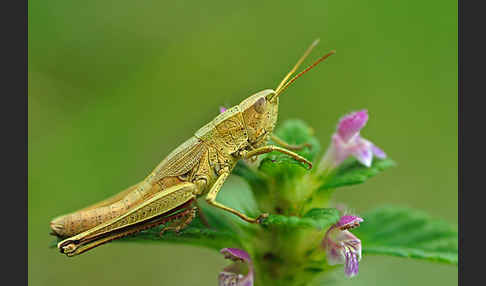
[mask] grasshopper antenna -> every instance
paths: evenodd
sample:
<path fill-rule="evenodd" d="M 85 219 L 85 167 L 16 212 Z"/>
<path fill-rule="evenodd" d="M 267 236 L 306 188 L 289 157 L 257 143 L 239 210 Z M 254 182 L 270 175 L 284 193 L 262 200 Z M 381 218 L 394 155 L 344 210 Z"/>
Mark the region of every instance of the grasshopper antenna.
<path fill-rule="evenodd" d="M 316 39 L 307 49 L 305 52 L 297 62 L 294 66 L 284 78 L 280 83 L 276 89 L 276 92 L 278 92 L 282 87 L 285 83 L 290 77 L 298 68 L 307 57 L 316 45 L 319 43 L 320 39 Z"/>
<path fill-rule="evenodd" d="M 273 93 L 270 99 L 268 100 L 270 100 L 277 97 L 285 90 L 296 80 L 304 74 L 326 59 L 330 56 L 334 54 L 335 54 L 335 50 L 333 50 L 323 56 L 316 61 L 311 65 L 309 66 L 304 70 L 289 80 L 288 79 L 295 71 L 301 64 L 311 51 L 317 44 L 319 41 L 317 38 L 306 51 L 302 57 L 299 60 L 294 67 L 286 76 L 279 85 L 276 90 L 274 95 Z"/>

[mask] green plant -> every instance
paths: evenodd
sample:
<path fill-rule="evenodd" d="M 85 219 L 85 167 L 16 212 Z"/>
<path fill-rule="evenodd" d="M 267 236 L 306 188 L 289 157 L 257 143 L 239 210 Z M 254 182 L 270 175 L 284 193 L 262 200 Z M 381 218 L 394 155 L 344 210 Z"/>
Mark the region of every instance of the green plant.
<path fill-rule="evenodd" d="M 395 164 L 384 152 L 369 141 L 361 137 L 360 132 L 368 120 L 367 111 L 358 111 L 342 118 L 327 150 L 319 161 L 320 145 L 312 133 L 312 129 L 300 120 L 286 121 L 276 132 L 279 137 L 293 144 L 309 143 L 310 147 L 299 150 L 299 154 L 314 162 L 315 167 L 309 172 L 301 164 L 280 153 L 270 153 L 261 156 L 257 162 L 238 163 L 233 173 L 244 179 L 247 184 L 228 184 L 219 200 L 251 216 L 266 212 L 271 214 L 258 225 L 249 224 L 228 213 L 207 206 L 202 202 L 201 207 L 209 223 L 209 228 L 196 219 L 185 229 L 178 233 L 169 232 L 160 237 L 159 232 L 163 226 L 147 230 L 120 240 L 126 242 L 159 242 L 191 244 L 216 249 L 235 262 L 220 273 L 220 285 L 311 285 L 320 281 L 343 264 L 347 276 L 356 276 L 362 255 L 388 255 L 414 258 L 452 264 L 458 263 L 458 250 L 457 231 L 442 221 L 434 219 L 419 211 L 395 206 L 385 206 L 359 216 L 348 212 L 330 199 L 336 190 L 344 186 L 360 184 Z"/>

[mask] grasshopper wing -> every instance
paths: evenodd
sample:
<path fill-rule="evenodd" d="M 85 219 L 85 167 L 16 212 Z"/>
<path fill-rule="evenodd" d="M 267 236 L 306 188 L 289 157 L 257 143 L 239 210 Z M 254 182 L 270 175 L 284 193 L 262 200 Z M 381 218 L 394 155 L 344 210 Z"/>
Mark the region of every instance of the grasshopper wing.
<path fill-rule="evenodd" d="M 200 161 L 204 154 L 207 154 L 208 150 L 207 145 L 200 140 L 195 137 L 193 137 L 186 141 L 177 148 L 166 157 L 155 169 L 152 174 L 155 176 L 154 180 L 157 181 L 162 179 L 165 177 L 179 176 L 187 173 L 193 169 Z"/>
<path fill-rule="evenodd" d="M 102 201 L 84 208 L 78 211 L 85 211 L 93 209 L 110 205 L 122 199 L 128 194 L 133 191 L 138 187 L 140 183 L 138 183 L 134 185 L 117 194 L 114 195 Z"/>
<path fill-rule="evenodd" d="M 63 237 L 72 235 L 89 229 L 112 218 L 123 214 L 127 210 L 136 207 L 161 189 L 153 186 L 165 177 L 176 177 L 187 173 L 195 168 L 201 158 L 207 150 L 206 145 L 201 141 L 193 137 L 182 144 L 164 159 L 151 174 L 148 179 L 128 188 L 120 193 L 102 201 L 87 207 L 79 211 L 58 217 L 51 221 L 52 234 Z M 173 181 L 169 186 L 174 183 Z"/>

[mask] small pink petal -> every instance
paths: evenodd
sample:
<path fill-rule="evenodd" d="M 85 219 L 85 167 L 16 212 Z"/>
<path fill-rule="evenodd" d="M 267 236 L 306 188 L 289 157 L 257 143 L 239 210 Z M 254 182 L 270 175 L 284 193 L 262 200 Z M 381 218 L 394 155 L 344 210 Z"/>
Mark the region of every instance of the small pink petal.
<path fill-rule="evenodd" d="M 226 257 L 225 258 L 233 260 L 242 260 L 245 262 L 251 262 L 251 259 L 248 253 L 243 250 L 235 248 L 224 248 L 220 250 L 220 253 L 224 255 Z"/>
<path fill-rule="evenodd" d="M 220 113 L 223 113 L 228 109 L 222 106 L 220 106 L 219 109 Z"/>
<path fill-rule="evenodd" d="M 340 220 L 334 225 L 337 227 L 343 230 L 345 229 L 349 229 L 354 228 L 359 226 L 359 223 L 363 222 L 364 220 L 360 217 L 352 215 L 345 215 L 340 218 Z"/>
<path fill-rule="evenodd" d="M 368 118 L 367 110 L 362 110 L 360 111 L 351 113 L 341 118 L 338 124 L 337 132 L 344 142 L 348 142 L 352 138 L 358 134 L 362 128 L 367 124 Z"/>
<path fill-rule="evenodd" d="M 227 258 L 235 262 L 222 270 L 219 274 L 218 278 L 219 286 L 253 286 L 254 280 L 254 273 L 253 264 L 250 257 L 248 253 L 243 250 L 235 248 L 224 248 L 219 251 Z M 241 266 L 238 262 L 246 263 L 248 267 L 248 273 L 244 276 L 242 272 L 243 270 Z"/>
<path fill-rule="evenodd" d="M 329 265 L 345 264 L 345 260 L 346 261 L 341 249 L 334 245 L 331 241 L 323 242 L 323 246 L 326 250 L 326 260 Z"/>
<path fill-rule="evenodd" d="M 359 268 L 359 261 L 361 258 L 361 243 L 358 239 L 357 241 L 348 241 L 345 243 L 347 247 L 345 249 L 345 272 L 346 276 L 351 277 L 355 276 L 358 274 Z"/>
<path fill-rule="evenodd" d="M 386 153 L 381 149 L 375 145 L 372 145 L 371 150 L 372 148 L 373 155 L 377 157 L 377 158 L 384 159 L 387 157 Z"/>
<path fill-rule="evenodd" d="M 350 153 L 349 148 L 347 145 L 341 138 L 338 134 L 334 134 L 332 137 L 332 143 L 329 152 L 331 154 L 332 158 L 332 166 L 334 167 L 340 164 L 351 155 L 351 151 Z"/>
<path fill-rule="evenodd" d="M 361 163 L 367 167 L 370 167 L 372 162 L 373 154 L 371 147 L 369 144 L 365 144 L 365 142 L 361 142 L 355 146 L 352 151 L 351 151 L 354 157 Z"/>

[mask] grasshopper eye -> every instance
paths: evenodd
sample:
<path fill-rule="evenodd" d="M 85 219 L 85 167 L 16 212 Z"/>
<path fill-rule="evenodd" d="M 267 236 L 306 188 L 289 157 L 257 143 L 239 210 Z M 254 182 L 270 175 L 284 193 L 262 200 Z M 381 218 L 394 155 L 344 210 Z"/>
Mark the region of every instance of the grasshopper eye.
<path fill-rule="evenodd" d="M 262 97 L 256 101 L 254 105 L 254 108 L 256 112 L 260 113 L 264 113 L 266 104 L 266 98 L 264 97 Z"/>

